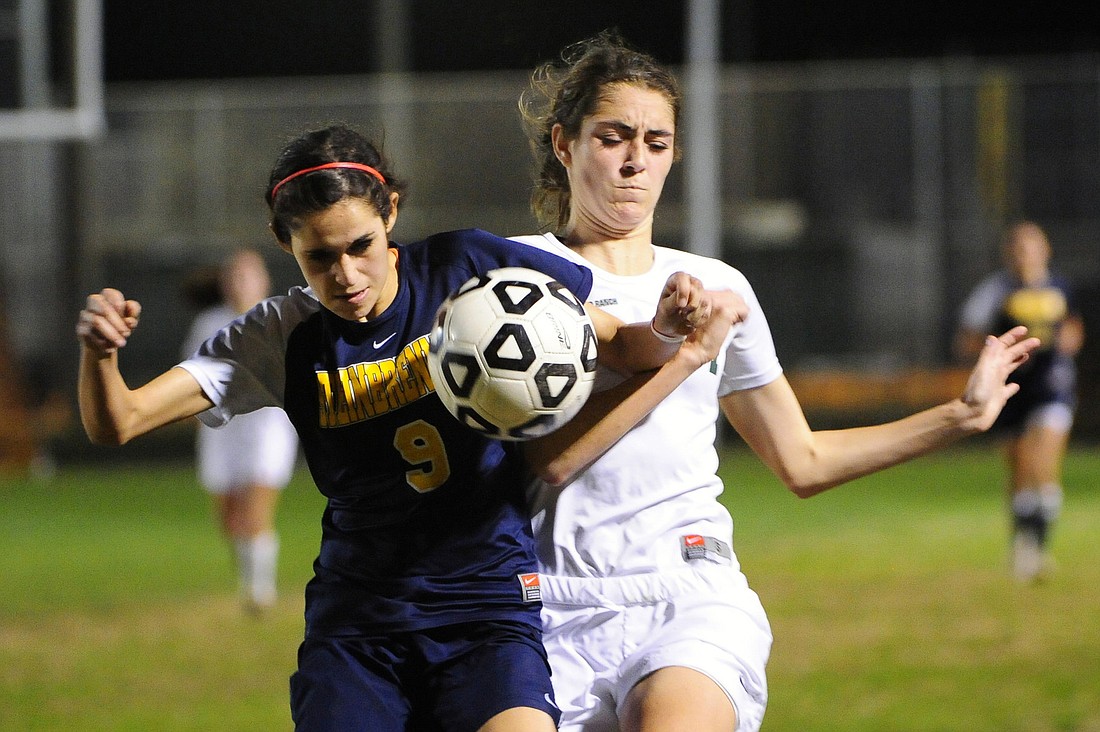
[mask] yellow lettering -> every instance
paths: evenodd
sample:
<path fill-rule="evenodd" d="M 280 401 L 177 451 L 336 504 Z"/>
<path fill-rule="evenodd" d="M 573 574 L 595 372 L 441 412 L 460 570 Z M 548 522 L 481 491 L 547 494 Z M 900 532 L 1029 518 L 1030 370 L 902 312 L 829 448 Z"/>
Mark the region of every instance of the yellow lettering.
<path fill-rule="evenodd" d="M 316 372 L 318 387 L 319 415 L 319 423 L 322 428 L 332 427 L 336 426 L 335 405 L 335 399 L 331 387 L 329 376 L 328 372 Z"/>
<path fill-rule="evenodd" d="M 409 344 L 403 350 L 403 355 L 407 355 L 407 359 L 413 379 L 419 382 L 417 389 L 418 396 L 423 396 L 434 391 L 434 384 L 431 378 L 427 363 L 427 359 L 429 348 L 429 339 L 425 336 Z"/>
<path fill-rule="evenodd" d="M 338 385 L 334 386 L 328 372 L 317 372 L 319 423 L 322 428 L 339 427 L 363 421 L 399 408 L 434 391 L 434 387 L 427 367 L 428 337 L 422 336 L 404 347 L 398 356 L 376 362 L 365 362 L 338 369 Z"/>

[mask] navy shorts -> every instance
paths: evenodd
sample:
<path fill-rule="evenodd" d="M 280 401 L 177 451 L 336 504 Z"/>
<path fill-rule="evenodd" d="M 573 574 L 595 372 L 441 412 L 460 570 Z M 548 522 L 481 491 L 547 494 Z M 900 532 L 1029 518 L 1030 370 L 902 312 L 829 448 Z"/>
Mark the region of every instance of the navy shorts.
<path fill-rule="evenodd" d="M 1029 418 L 1037 411 L 1052 405 L 1062 405 L 1071 412 L 1076 408 L 1077 373 L 1075 363 L 1070 357 L 1055 353 L 1045 353 L 1029 362 L 1009 379 L 1021 385 L 1018 393 L 1008 400 L 993 427 L 993 431 L 1018 436 L 1027 427 Z"/>
<path fill-rule="evenodd" d="M 539 630 L 518 622 L 487 621 L 409 632 L 367 636 L 307 638 L 299 647 L 297 672 L 290 679 L 292 717 L 299 732 L 338 732 L 474 732 L 495 715 L 513 707 L 530 707 L 547 712 L 557 724 L 560 714 L 554 701 L 549 668 Z"/>

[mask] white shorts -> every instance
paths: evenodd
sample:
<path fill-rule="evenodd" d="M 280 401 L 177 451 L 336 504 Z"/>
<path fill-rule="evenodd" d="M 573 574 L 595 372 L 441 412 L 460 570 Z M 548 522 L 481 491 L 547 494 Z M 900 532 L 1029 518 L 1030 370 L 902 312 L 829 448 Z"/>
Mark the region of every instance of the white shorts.
<path fill-rule="evenodd" d="M 212 428 L 204 425 L 200 426 L 196 440 L 199 480 L 205 489 L 212 494 L 224 495 L 246 485 L 259 484 L 281 489 L 290 481 L 299 452 L 297 434 L 285 413 L 280 408 L 268 407 L 253 412 L 236 416 L 222 427 Z"/>
<path fill-rule="evenodd" d="M 600 579 L 541 576 L 545 643 L 551 666 L 555 697 L 563 713 L 559 729 L 571 732 L 614 732 L 628 692 L 638 682 L 661 667 L 682 666 L 704 673 L 724 690 L 737 712 L 738 732 L 758 731 L 766 708 L 767 690 L 765 670 L 772 642 L 770 626 L 757 594 L 749 588 L 744 575 L 735 568 L 694 562 L 695 566 L 673 571 Z"/>
<path fill-rule="evenodd" d="M 1025 429 L 1039 429 L 1044 428 L 1067 433 L 1071 430 L 1074 420 L 1074 411 L 1071 406 L 1063 402 L 1049 402 L 1033 409 L 1029 414 L 1024 423 Z"/>

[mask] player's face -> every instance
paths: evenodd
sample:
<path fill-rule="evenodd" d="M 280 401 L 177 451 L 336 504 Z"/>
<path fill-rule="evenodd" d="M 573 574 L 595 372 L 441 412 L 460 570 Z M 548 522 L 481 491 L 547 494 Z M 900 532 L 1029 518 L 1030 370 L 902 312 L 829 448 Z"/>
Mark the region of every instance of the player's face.
<path fill-rule="evenodd" d="M 256 252 L 248 250 L 237 253 L 229 262 L 222 280 L 222 288 L 228 302 L 239 312 L 243 312 L 268 296 L 271 286 L 270 279 L 262 257 Z"/>
<path fill-rule="evenodd" d="M 1042 229 L 1030 224 L 1021 224 L 1013 229 L 1005 244 L 1005 252 L 1008 265 L 1023 282 L 1028 283 L 1040 281 L 1046 277 L 1051 252 L 1049 242 Z"/>
<path fill-rule="evenodd" d="M 351 321 L 365 321 L 382 313 L 395 299 L 398 288 L 396 263 L 398 254 L 388 246 L 388 236 L 396 219 L 397 194 L 392 195 L 393 206 L 389 221 L 384 222 L 371 202 L 358 198 L 345 199 L 322 211 L 302 217 L 292 232 L 289 249 L 296 259 L 305 278 L 323 305 L 337 315 Z"/>
<path fill-rule="evenodd" d="M 572 141 L 564 139 L 559 128 L 555 128 L 555 150 L 568 171 L 571 191 L 571 226 L 586 226 L 611 236 L 623 236 L 641 227 L 651 225 L 653 213 L 673 162 L 675 125 L 674 114 L 668 99 L 662 93 L 637 85 L 622 83 L 608 86 L 594 112 L 584 119 L 578 137 Z"/>

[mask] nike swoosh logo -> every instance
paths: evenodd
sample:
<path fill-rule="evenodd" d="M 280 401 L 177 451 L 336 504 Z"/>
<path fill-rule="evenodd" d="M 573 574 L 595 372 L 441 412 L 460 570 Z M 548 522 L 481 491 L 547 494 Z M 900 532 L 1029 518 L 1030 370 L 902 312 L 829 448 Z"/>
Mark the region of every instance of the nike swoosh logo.
<path fill-rule="evenodd" d="M 376 350 L 382 347 L 387 343 L 394 337 L 396 336 L 396 333 L 391 334 L 391 335 L 380 341 L 374 341 L 373 346 Z"/>

